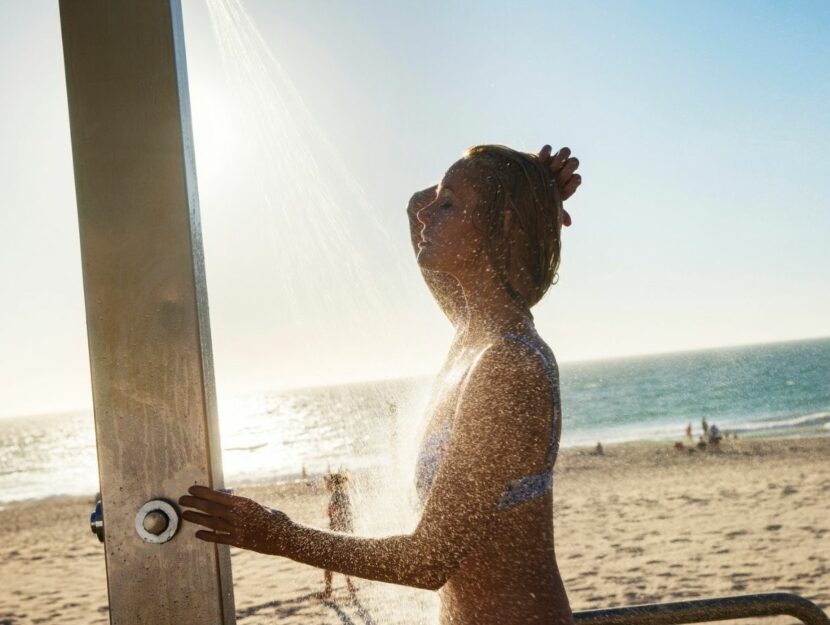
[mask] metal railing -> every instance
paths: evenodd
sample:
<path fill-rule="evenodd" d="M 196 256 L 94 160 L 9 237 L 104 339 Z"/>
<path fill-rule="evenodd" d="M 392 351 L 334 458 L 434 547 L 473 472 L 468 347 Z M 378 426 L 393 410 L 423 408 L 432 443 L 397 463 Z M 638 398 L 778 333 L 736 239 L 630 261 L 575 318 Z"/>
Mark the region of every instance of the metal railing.
<path fill-rule="evenodd" d="M 757 617 L 780 616 L 784 615 L 794 617 L 806 625 L 830 625 L 830 620 L 820 608 L 810 601 L 798 595 L 787 593 L 764 593 L 654 604 L 647 604 L 616 608 L 590 610 L 573 613 L 577 625 L 678 625 Z"/>

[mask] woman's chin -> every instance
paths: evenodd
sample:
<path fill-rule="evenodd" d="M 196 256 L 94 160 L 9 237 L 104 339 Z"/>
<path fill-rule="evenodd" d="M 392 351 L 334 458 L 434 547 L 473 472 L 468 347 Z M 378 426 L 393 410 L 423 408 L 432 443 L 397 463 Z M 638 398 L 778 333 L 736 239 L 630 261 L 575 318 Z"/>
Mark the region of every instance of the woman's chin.
<path fill-rule="evenodd" d="M 417 256 L 417 264 L 423 269 L 436 270 L 440 269 L 437 265 L 435 255 L 428 245 L 420 245 Z"/>

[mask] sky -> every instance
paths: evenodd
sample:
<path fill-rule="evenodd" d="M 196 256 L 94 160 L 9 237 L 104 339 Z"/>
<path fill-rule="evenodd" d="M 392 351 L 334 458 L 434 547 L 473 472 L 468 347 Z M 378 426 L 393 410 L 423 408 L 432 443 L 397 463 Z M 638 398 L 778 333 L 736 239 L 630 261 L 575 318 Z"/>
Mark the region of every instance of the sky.
<path fill-rule="evenodd" d="M 559 282 L 533 311 L 538 327 L 562 362 L 830 335 L 830 38 L 830 4 L 823 2 L 442 2 L 414 3 L 241 0 L 263 42 L 244 41 L 261 65 L 224 58 L 204 1 L 183 0 L 187 51 L 218 394 L 435 372 L 452 334 L 422 283 L 409 246 L 405 208 L 411 192 L 437 182 L 447 167 L 471 145 L 496 142 L 532 152 L 545 143 L 569 146 L 580 159 L 584 184 L 567 205 L 575 225 L 565 231 Z M 91 403 L 78 232 L 57 2 L 0 0 L 0 346 L 0 417 L 87 408 Z M 233 0 L 211 0 L 211 7 L 231 6 Z"/>

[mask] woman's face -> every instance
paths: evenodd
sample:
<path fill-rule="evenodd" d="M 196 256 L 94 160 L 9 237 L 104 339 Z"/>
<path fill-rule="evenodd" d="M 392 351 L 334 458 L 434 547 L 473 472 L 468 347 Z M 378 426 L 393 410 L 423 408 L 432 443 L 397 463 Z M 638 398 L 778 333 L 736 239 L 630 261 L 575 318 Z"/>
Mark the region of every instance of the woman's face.
<path fill-rule="evenodd" d="M 456 275 L 481 263 L 484 247 L 484 233 L 477 224 L 480 207 L 480 178 L 474 165 L 463 158 L 451 166 L 438 186 L 434 200 L 417 212 L 417 217 L 423 226 L 417 259 L 421 268 L 447 272 Z"/>

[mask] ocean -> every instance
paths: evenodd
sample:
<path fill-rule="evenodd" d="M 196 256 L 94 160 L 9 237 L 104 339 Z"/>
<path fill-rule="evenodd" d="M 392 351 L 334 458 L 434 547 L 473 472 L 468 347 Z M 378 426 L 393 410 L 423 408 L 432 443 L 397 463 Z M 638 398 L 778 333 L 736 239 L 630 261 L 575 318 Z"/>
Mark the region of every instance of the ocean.
<path fill-rule="evenodd" d="M 692 424 L 697 437 L 702 419 L 740 437 L 774 436 L 789 437 L 830 435 L 830 338 L 576 363 L 560 363 L 563 420 L 562 447 L 640 440 L 684 440 L 686 424 Z M 360 470 L 412 462 L 431 382 L 430 378 L 386 381 L 277 392 L 266 392 L 219 398 L 220 428 L 227 485 L 293 479 L 334 469 Z M 0 419 L 0 503 L 65 495 L 93 495 L 98 487 L 92 411 L 73 413 Z"/>

